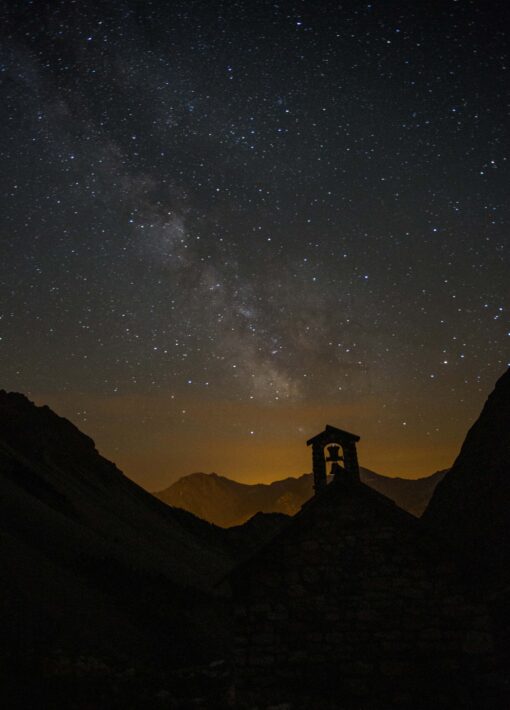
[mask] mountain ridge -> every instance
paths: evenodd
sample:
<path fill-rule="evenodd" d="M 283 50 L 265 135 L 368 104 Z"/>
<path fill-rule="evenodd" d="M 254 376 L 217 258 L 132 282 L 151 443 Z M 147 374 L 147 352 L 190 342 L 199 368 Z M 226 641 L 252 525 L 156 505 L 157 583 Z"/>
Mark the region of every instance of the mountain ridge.
<path fill-rule="evenodd" d="M 258 512 L 294 515 L 313 494 L 313 474 L 304 474 L 298 477 L 289 477 L 268 483 L 246 484 L 215 473 L 196 472 L 182 477 L 169 487 L 154 494 L 157 498 L 170 505 L 180 507 L 191 512 L 205 520 L 226 528 L 243 524 Z M 399 505 L 417 517 L 421 515 L 435 487 L 445 474 L 445 471 L 439 471 L 429 476 L 414 480 L 397 477 L 393 478 L 383 476 L 362 467 L 360 471 L 361 481 L 395 501 Z"/>
<path fill-rule="evenodd" d="M 180 659 L 187 651 L 191 659 L 210 652 L 207 628 L 218 626 L 220 614 L 212 596 L 215 583 L 242 553 L 239 542 L 229 540 L 224 531 L 184 510 L 169 508 L 129 479 L 111 462 L 99 455 L 92 440 L 74 425 L 45 406 L 39 408 L 23 395 L 0 390 L 0 567 L 7 572 L 0 588 L 0 653 L 23 658 L 42 647 L 84 653 L 154 659 L 154 649 Z M 223 630 L 217 630 L 220 645 Z"/>
<path fill-rule="evenodd" d="M 479 416 L 470 428 L 452 467 L 435 490 L 423 517 L 425 523 L 448 536 L 468 568 L 477 570 L 477 575 L 484 579 L 489 578 L 494 585 L 503 587 L 503 578 L 510 586 L 510 469 L 510 368 L 499 379 L 486 401 Z"/>

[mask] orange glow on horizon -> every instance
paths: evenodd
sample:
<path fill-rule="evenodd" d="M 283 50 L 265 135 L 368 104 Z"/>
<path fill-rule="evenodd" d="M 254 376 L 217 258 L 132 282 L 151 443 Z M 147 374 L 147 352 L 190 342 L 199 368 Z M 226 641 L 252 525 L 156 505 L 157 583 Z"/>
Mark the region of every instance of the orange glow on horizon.
<path fill-rule="evenodd" d="M 464 412 L 464 421 L 445 404 L 442 415 L 446 425 L 431 434 L 409 413 L 405 424 L 388 408 L 374 398 L 366 397 L 358 402 L 346 402 L 343 406 L 317 403 L 289 402 L 267 405 L 226 400 L 210 402 L 187 400 L 185 407 L 181 402 L 162 395 L 104 397 L 76 392 L 62 394 L 46 393 L 30 396 L 39 404 L 48 404 L 59 414 L 70 419 L 85 433 L 93 438 L 100 453 L 114 462 L 132 479 L 150 491 L 161 490 L 182 476 L 195 472 L 214 472 L 244 483 L 269 482 L 290 476 L 296 477 L 311 471 L 311 453 L 305 442 L 329 423 L 361 435 L 358 450 L 360 465 L 384 475 L 417 478 L 451 466 L 468 428 L 479 411 L 480 403 L 474 402 L 473 412 Z"/>

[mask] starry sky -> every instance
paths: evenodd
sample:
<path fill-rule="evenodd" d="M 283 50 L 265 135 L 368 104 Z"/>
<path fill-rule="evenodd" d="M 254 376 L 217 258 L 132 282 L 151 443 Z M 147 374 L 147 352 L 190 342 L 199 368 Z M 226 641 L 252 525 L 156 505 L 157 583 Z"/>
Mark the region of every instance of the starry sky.
<path fill-rule="evenodd" d="M 509 208 L 509 45 L 503 3 L 489 0 L 297 2 L 191 0 L 185 1 L 19 1 L 2 10 L 1 74 L 0 385 L 52 406 L 94 438 L 100 451 L 148 489 L 161 489 L 186 472 L 214 470 L 246 482 L 267 481 L 311 470 L 305 441 L 328 423 L 360 434 L 360 463 L 382 473 L 415 477 L 449 466 L 489 392 L 510 361 Z"/>

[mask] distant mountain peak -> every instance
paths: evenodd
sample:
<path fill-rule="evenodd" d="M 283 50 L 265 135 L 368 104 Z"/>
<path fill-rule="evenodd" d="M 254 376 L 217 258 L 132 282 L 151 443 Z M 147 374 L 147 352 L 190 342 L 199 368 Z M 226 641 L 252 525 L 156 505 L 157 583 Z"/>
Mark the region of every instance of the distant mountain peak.
<path fill-rule="evenodd" d="M 313 493 L 313 476 L 310 472 L 297 477 L 289 477 L 268 483 L 245 484 L 214 473 L 194 473 L 180 478 L 168 488 L 155 494 L 161 500 L 173 506 L 181 507 L 210 522 L 225 527 L 241 525 L 259 512 L 292 515 L 296 514 Z M 421 515 L 430 498 L 433 490 L 445 472 L 441 471 L 424 478 L 415 480 L 385 477 L 365 469 L 360 469 L 361 481 L 395 501 L 399 506 L 417 516 Z"/>

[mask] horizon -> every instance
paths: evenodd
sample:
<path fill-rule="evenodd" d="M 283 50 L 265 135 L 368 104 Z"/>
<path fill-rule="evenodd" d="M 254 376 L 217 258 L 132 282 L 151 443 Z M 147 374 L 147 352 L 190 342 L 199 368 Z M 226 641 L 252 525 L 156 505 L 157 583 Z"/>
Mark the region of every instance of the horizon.
<path fill-rule="evenodd" d="M 220 478 L 244 485 L 260 485 L 269 486 L 275 483 L 280 483 L 289 480 L 297 480 L 305 476 L 313 477 L 313 472 L 307 472 L 293 476 L 287 476 L 267 482 L 261 482 L 247 483 L 244 481 L 240 481 L 213 471 L 208 472 L 204 471 L 195 471 L 184 475 L 174 481 L 170 486 L 192 476 L 203 476 Z M 376 472 L 361 466 L 360 465 L 360 470 L 365 470 L 372 474 L 374 474 L 386 478 L 397 478 L 400 480 L 413 480 L 415 481 L 430 477 L 443 471 L 437 471 L 432 474 L 413 479 L 405 479 L 397 476 L 391 477 L 381 476 L 383 475 Z M 151 491 L 152 493 L 157 494 L 165 492 L 166 488 L 160 491 Z"/>
<path fill-rule="evenodd" d="M 113 462 L 130 478 L 150 492 L 162 490 L 183 477 L 196 473 L 213 473 L 244 484 L 269 483 L 289 477 L 296 478 L 311 471 L 311 452 L 305 442 L 331 420 L 331 416 L 314 430 L 300 426 L 290 433 L 286 448 L 279 440 L 279 429 L 269 428 L 270 446 L 264 446 L 260 436 L 239 434 L 239 448 L 230 448 L 231 440 L 227 441 L 230 457 L 225 458 L 223 450 L 224 441 L 220 439 L 207 461 L 207 453 L 197 458 L 195 468 L 191 463 L 186 471 L 184 462 L 179 469 L 170 455 L 167 460 L 166 446 L 157 454 L 153 451 L 154 439 L 144 439 L 145 448 L 139 446 L 140 439 L 131 437 L 132 428 L 136 430 L 140 420 L 136 420 L 123 431 L 122 426 L 133 409 L 140 415 L 140 400 L 134 408 L 125 406 L 125 401 L 122 397 L 100 402 L 99 411 L 90 419 L 87 415 L 81 422 L 72 397 L 44 396 L 28 395 L 39 406 L 47 404 L 58 414 L 67 418 L 93 439 L 100 453 Z M 459 452 L 468 430 L 475 421 L 494 386 L 495 381 L 486 393 L 471 402 L 471 407 L 465 410 L 465 424 L 459 420 L 457 441 L 448 441 L 443 447 L 431 446 L 427 437 L 418 432 L 413 432 L 415 439 L 423 439 L 422 450 L 415 443 L 408 452 L 402 447 L 399 427 L 390 445 L 385 437 L 382 457 L 380 439 L 367 443 L 362 433 L 358 448 L 361 466 L 375 473 L 392 478 L 417 479 L 432 475 L 438 471 L 450 468 Z M 196 438 L 192 430 L 190 439 L 181 438 L 179 452 L 185 463 Z M 165 430 L 153 433 L 161 440 L 165 438 Z M 242 466 L 247 458 L 251 467 Z M 152 461 L 156 463 L 156 468 L 149 470 Z M 413 457 L 420 451 L 418 463 Z M 240 462 L 238 466 L 232 460 L 232 456 Z M 219 465 L 210 462 L 216 457 Z M 446 412 L 446 402 L 442 406 Z M 429 455 L 434 448 L 434 456 Z M 407 463 L 406 455 L 412 463 Z M 356 428 L 345 425 L 347 429 Z M 159 416 L 157 411 L 152 416 Z"/>

